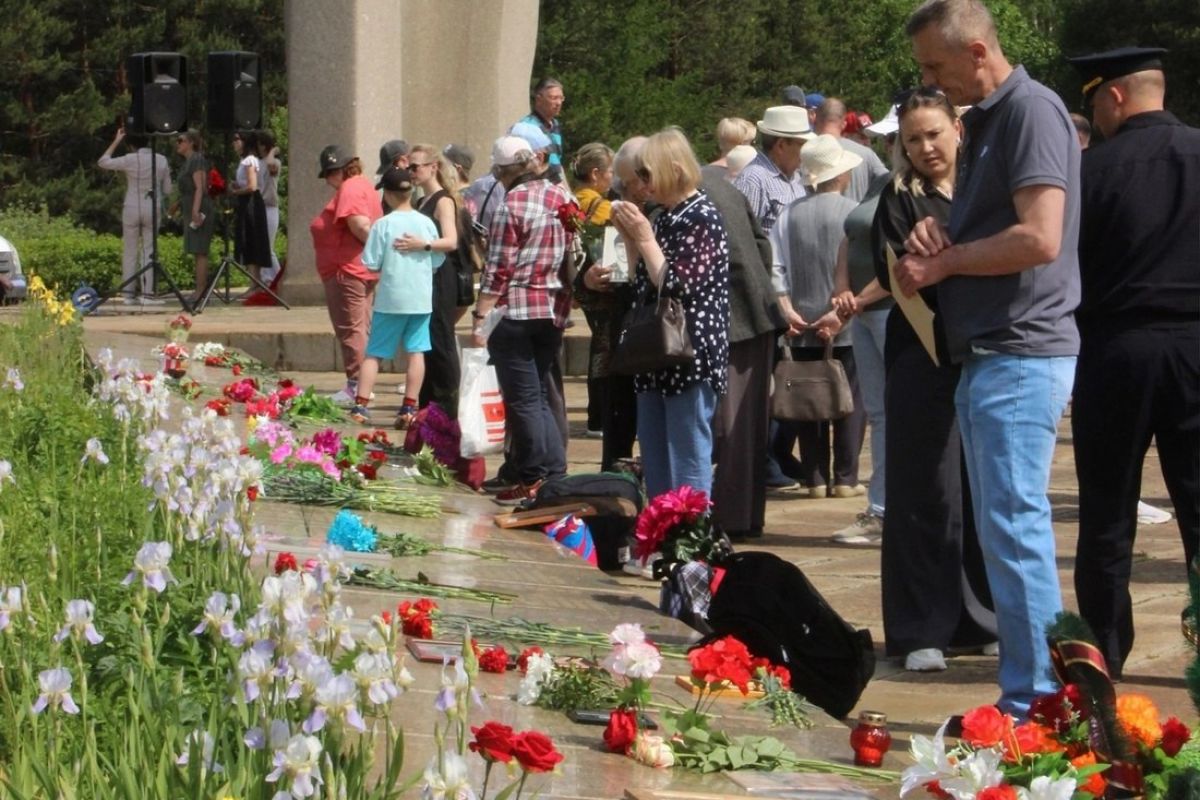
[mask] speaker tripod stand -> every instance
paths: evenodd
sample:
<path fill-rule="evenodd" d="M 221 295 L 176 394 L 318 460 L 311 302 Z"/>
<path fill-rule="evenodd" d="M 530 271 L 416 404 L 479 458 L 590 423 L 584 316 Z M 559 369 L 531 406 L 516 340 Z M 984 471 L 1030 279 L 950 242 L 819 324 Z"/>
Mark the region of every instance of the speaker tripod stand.
<path fill-rule="evenodd" d="M 190 310 L 195 314 L 202 313 L 214 296 L 227 306 L 235 300 L 232 293 L 232 270 L 237 270 L 256 286 L 285 308 L 290 310 L 290 306 L 276 293 L 250 270 L 236 260 L 230 252 L 229 219 L 232 211 L 227 209 L 222 212 L 222 258 L 203 292 L 196 300 Z M 217 291 L 218 284 L 224 281 L 223 294 Z"/>

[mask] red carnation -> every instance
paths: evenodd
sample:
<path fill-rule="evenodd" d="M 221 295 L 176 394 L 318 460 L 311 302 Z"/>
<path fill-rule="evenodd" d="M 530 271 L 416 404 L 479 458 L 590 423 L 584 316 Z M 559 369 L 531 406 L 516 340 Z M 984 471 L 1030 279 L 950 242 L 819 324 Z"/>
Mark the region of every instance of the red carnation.
<path fill-rule="evenodd" d="M 1173 757 L 1179 752 L 1183 745 L 1189 741 L 1191 733 L 1189 728 L 1174 716 L 1170 716 L 1161 726 L 1162 730 L 1162 741 L 1161 746 L 1165 754 L 1169 757 Z"/>
<path fill-rule="evenodd" d="M 502 646 L 496 645 L 479 654 L 478 661 L 480 670 L 487 672 L 502 673 L 506 671 L 508 666 L 508 654 Z"/>
<path fill-rule="evenodd" d="M 218 170 L 215 167 L 210 169 L 208 176 L 208 192 L 211 197 L 220 197 L 226 192 L 226 185 L 225 181 Z"/>
<path fill-rule="evenodd" d="M 492 762 L 499 761 L 505 763 L 511 762 L 514 756 L 513 749 L 514 732 L 511 727 L 494 721 L 490 721 L 479 727 L 471 727 L 471 731 L 475 736 L 475 740 L 469 743 L 470 751 L 479 753 L 486 761 Z"/>
<path fill-rule="evenodd" d="M 636 711 L 628 709 L 615 709 L 610 714 L 609 720 L 603 735 L 606 746 L 610 752 L 628 754 L 629 750 L 633 744 L 638 732 L 638 723 Z"/>
<path fill-rule="evenodd" d="M 257 485 L 252 485 L 246 488 L 247 499 L 251 502 L 253 502 L 257 500 L 259 492 L 259 489 Z"/>
<path fill-rule="evenodd" d="M 242 373 L 242 367 L 236 364 L 231 367 L 231 371 L 232 375 L 236 376 L 240 376 Z"/>
<path fill-rule="evenodd" d="M 388 457 L 387 454 L 381 451 L 373 450 L 368 453 L 368 458 L 374 461 L 381 462 L 386 462 Z"/>
<path fill-rule="evenodd" d="M 230 402 L 228 398 L 223 397 L 210 400 L 205 404 L 205 407 L 214 411 L 218 416 L 225 417 L 229 416 L 230 412 Z"/>
<path fill-rule="evenodd" d="M 295 555 L 289 552 L 282 552 L 277 557 L 274 567 L 274 574 L 279 575 L 287 571 L 299 571 L 299 567 Z"/>
<path fill-rule="evenodd" d="M 376 480 L 378 476 L 377 473 L 377 467 L 370 464 L 361 464 L 354 467 L 366 480 Z"/>
<path fill-rule="evenodd" d="M 980 790 L 976 796 L 976 800 L 1018 800 L 1018 795 L 1015 788 L 1011 785 L 1007 784 L 1001 784 Z"/>
<path fill-rule="evenodd" d="M 520 733 L 513 737 L 512 744 L 512 753 L 524 771 L 529 772 L 547 772 L 553 770 L 555 766 L 563 760 L 563 755 L 556 750 L 551 739 L 543 733 L 531 730 Z"/>

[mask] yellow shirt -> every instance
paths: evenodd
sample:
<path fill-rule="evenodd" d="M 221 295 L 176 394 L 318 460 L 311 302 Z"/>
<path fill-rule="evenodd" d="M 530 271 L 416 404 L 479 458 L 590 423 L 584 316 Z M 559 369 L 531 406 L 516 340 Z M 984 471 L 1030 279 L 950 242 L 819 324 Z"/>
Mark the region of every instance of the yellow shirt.
<path fill-rule="evenodd" d="M 611 220 L 611 202 L 589 187 L 584 187 L 575 192 L 581 210 L 587 215 L 586 224 L 601 226 L 608 225 Z"/>

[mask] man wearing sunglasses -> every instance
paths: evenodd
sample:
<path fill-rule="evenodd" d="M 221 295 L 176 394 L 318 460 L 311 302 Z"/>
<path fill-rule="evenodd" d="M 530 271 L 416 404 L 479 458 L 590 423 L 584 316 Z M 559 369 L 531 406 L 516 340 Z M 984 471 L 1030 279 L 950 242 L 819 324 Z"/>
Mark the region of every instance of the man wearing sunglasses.
<path fill-rule="evenodd" d="M 1080 294 L 1077 250 L 1080 200 L 1080 149 L 1068 112 L 1058 96 L 1009 63 L 1000 47 L 993 18 L 980 0 L 927 0 L 911 15 L 906 28 L 924 83 L 940 88 L 955 106 L 974 106 L 963 116 L 964 138 L 948 228 L 930 219 L 919 221 L 906 242 L 907 255 L 897 264 L 898 289 L 909 296 L 924 286 L 936 285 L 951 360 L 962 365 L 956 402 L 980 542 L 996 610 L 1000 645 L 1000 710 L 1024 717 L 1033 698 L 1055 690 L 1045 632 L 1062 607 L 1050 506 L 1047 491 L 1059 420 L 1070 396 L 1079 341 L 1074 315 Z"/>

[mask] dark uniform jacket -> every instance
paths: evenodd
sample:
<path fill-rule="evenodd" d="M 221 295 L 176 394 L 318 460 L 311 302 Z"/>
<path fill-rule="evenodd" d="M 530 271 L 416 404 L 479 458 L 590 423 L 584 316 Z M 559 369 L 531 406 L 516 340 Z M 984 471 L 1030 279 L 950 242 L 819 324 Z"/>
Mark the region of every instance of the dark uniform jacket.
<path fill-rule="evenodd" d="M 1079 249 L 1083 299 L 1076 315 L 1082 328 L 1097 326 L 1104 328 L 1174 324 L 1193 325 L 1200 321 L 1200 129 L 1185 126 L 1170 112 L 1158 111 L 1136 115 L 1125 122 L 1112 139 L 1085 151 L 1082 166 L 1082 222 Z"/>

